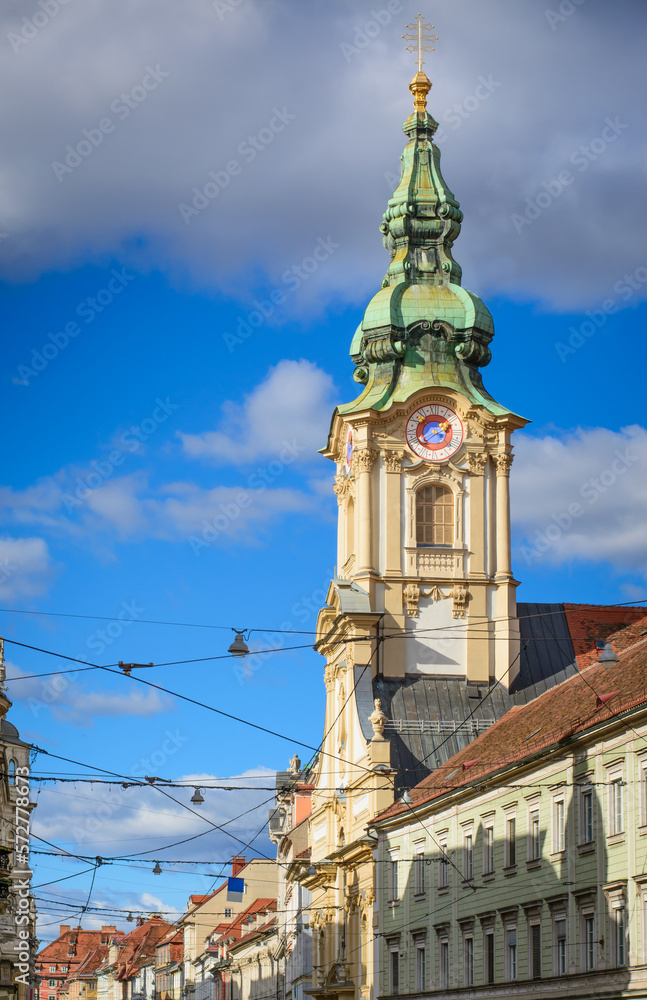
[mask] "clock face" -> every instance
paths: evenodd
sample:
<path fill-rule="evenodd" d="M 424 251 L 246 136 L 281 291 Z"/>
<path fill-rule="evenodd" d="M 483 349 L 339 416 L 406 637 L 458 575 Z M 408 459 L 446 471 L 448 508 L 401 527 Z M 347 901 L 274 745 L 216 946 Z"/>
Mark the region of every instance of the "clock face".
<path fill-rule="evenodd" d="M 349 427 L 347 433 L 346 442 L 344 452 L 344 470 L 347 476 L 350 473 L 353 453 L 354 441 L 354 436 L 352 427 Z"/>
<path fill-rule="evenodd" d="M 455 454 L 462 444 L 464 435 L 462 422 L 455 412 L 444 405 L 432 403 L 419 408 L 410 416 L 406 426 L 406 436 L 407 444 L 414 453 L 426 461 L 435 462 L 445 461 Z"/>

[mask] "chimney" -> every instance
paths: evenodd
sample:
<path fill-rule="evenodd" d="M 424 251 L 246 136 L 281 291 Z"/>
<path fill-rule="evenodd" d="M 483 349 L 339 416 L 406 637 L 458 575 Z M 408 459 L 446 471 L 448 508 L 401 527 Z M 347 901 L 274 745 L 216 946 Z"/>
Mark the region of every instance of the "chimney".
<path fill-rule="evenodd" d="M 246 860 L 245 856 L 233 856 L 232 859 L 232 877 L 235 878 L 239 873 L 246 865 Z"/>
<path fill-rule="evenodd" d="M 70 932 L 72 926 L 68 925 L 60 925 L 60 936 L 62 936 Z"/>
<path fill-rule="evenodd" d="M 108 925 L 101 927 L 101 933 L 104 934 L 112 933 L 116 933 L 116 926 Z"/>

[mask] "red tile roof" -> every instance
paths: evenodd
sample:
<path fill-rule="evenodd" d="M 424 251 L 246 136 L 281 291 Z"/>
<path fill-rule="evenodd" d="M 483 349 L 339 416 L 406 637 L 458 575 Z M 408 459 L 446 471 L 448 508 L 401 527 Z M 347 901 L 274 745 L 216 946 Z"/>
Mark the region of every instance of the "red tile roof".
<path fill-rule="evenodd" d="M 157 943 L 172 931 L 176 932 L 176 928 L 160 918 L 152 917 L 137 926 L 133 931 L 126 935 L 121 944 L 116 962 L 115 979 L 123 981 L 135 976 L 140 969 L 151 961 L 154 955 Z"/>
<path fill-rule="evenodd" d="M 69 966 L 71 972 L 85 959 L 89 952 L 93 951 L 101 944 L 102 936 L 108 944 L 108 938 L 114 937 L 118 933 L 113 925 L 106 926 L 99 930 L 85 930 L 62 925 L 59 937 L 49 944 L 38 953 L 36 962 L 47 964 L 61 963 Z"/>
<path fill-rule="evenodd" d="M 241 937 L 243 925 L 256 915 L 269 911 L 275 911 L 277 907 L 277 900 L 268 897 L 257 899 L 228 923 L 224 925 L 224 929 L 219 933 L 219 937 L 226 938 L 233 937 L 237 939 Z M 210 937 L 216 931 L 212 931 Z M 222 923 L 219 927 L 223 927 Z"/>
<path fill-rule="evenodd" d="M 67 977 L 66 981 L 67 983 L 76 978 L 95 978 L 97 970 L 107 957 L 109 945 L 100 945 L 89 951 L 84 958 Z"/>
<path fill-rule="evenodd" d="M 598 659 L 595 649 L 597 640 L 604 640 L 629 626 L 642 620 L 645 616 L 645 608 L 638 607 L 606 606 L 575 604 L 563 604 L 567 622 L 578 664 L 580 669 L 593 659 Z"/>
<path fill-rule="evenodd" d="M 276 925 L 277 921 L 277 917 L 273 917 L 270 921 L 240 937 L 235 943 L 230 946 L 231 950 L 233 951 L 242 945 L 261 935 Z"/>
<path fill-rule="evenodd" d="M 623 712 L 641 705 L 647 706 L 647 617 L 643 607 L 641 619 L 606 638 L 619 655 L 619 662 L 608 668 L 596 660 L 580 672 L 526 705 L 513 707 L 490 728 L 410 791 L 414 807 L 440 797 L 451 789 L 482 781 L 485 776 L 536 754 Z M 377 822 L 409 812 L 410 808 L 399 800 L 377 817 Z M 598 696 L 614 695 L 601 705 L 597 703 Z"/>

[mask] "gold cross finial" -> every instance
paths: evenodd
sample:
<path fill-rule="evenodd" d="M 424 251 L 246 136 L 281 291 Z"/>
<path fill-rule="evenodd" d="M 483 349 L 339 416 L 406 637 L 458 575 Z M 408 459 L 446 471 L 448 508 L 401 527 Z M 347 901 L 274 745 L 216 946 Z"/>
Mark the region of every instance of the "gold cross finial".
<path fill-rule="evenodd" d="M 405 26 L 410 32 L 401 37 L 409 43 L 405 51 L 413 52 L 417 52 L 418 64 L 418 72 L 422 72 L 422 67 L 424 62 L 423 53 L 435 51 L 433 44 L 438 38 L 432 32 L 435 26 L 425 22 L 421 13 L 419 13 L 415 20 Z"/>

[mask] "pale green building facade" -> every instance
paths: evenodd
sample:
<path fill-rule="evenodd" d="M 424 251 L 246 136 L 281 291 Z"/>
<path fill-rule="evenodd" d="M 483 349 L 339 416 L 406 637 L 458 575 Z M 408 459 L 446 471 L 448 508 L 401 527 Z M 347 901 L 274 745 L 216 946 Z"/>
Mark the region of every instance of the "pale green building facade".
<path fill-rule="evenodd" d="M 647 651 L 640 642 L 640 655 L 609 670 L 596 665 L 520 709 L 512 709 L 496 725 L 413 790 L 411 803 L 400 801 L 377 820 L 374 829 L 379 838 L 376 854 L 376 996 L 406 994 L 538 996 L 642 995 L 647 989 L 647 709 L 645 692 L 632 694 L 633 706 L 625 710 L 628 689 L 642 688 Z"/>

